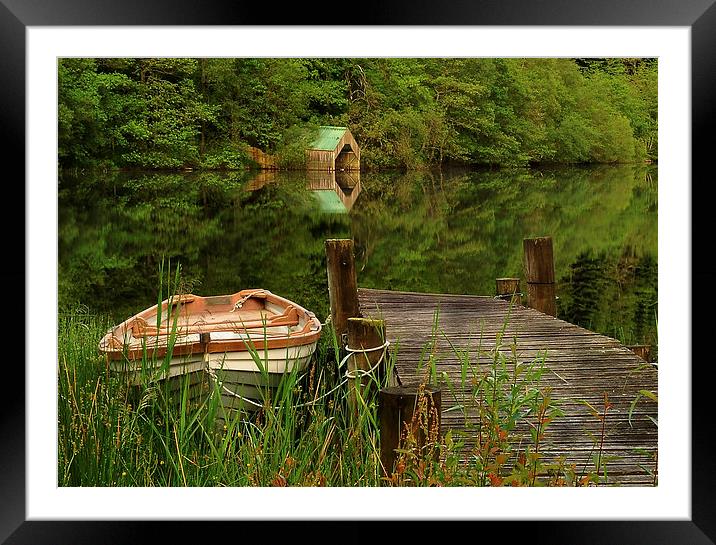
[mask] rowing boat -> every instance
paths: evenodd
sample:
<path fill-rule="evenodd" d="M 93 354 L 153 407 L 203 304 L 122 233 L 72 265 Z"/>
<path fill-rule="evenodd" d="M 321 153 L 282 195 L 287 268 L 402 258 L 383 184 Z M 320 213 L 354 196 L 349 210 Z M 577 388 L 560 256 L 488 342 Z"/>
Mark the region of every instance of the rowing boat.
<path fill-rule="evenodd" d="M 266 392 L 276 388 L 284 375 L 292 370 L 301 371 L 306 369 L 315 350 L 321 333 L 321 324 L 314 313 L 289 300 L 264 289 L 250 289 L 227 295 L 205 297 L 189 294 L 174 296 L 135 315 L 109 330 L 99 343 L 100 350 L 106 357 L 110 370 L 127 378 L 130 384 L 137 385 L 151 376 L 177 384 L 188 375 L 193 384 L 201 385 L 203 376 L 208 377 L 208 384 L 220 388 L 225 408 L 252 411 L 263 405 Z"/>

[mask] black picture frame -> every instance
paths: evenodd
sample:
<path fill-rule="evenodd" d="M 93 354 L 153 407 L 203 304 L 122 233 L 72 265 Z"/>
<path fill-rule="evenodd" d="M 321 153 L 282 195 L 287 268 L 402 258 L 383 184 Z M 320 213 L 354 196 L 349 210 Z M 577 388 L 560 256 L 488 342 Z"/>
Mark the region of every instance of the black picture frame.
<path fill-rule="evenodd" d="M 709 186 L 709 128 L 716 106 L 716 6 L 713 0 L 667 0 L 657 3 L 647 0 L 540 0 L 487 0 L 480 2 L 364 2 L 347 13 L 333 3 L 314 2 L 309 12 L 301 2 L 271 11 L 260 3 L 175 0 L 123 0 L 0 0 L 0 119 L 5 141 L 0 149 L 6 174 L 4 192 L 6 213 L 2 215 L 7 263 L 0 272 L 6 292 L 6 309 L 25 308 L 24 294 L 33 287 L 26 284 L 25 239 L 17 234 L 23 222 L 13 210 L 25 210 L 25 107 L 25 31 L 28 26 L 165 25 L 312 25 L 316 24 L 345 25 L 455 25 L 682 26 L 691 28 L 692 126 L 692 179 L 690 188 L 692 207 L 692 274 L 681 285 L 660 287 L 679 290 L 692 301 L 691 326 L 691 338 L 683 340 L 685 373 L 691 368 L 692 436 L 692 515 L 690 521 L 532 521 L 446 522 L 439 534 L 449 539 L 484 538 L 557 544 L 714 544 L 716 540 L 716 473 L 711 465 L 710 432 L 713 428 L 710 403 L 711 358 L 697 351 L 713 336 L 716 320 L 708 312 L 708 291 L 716 279 L 716 270 L 703 258 L 713 229 L 703 218 L 710 203 L 704 189 Z M 10 544 L 123 543 L 160 536 L 163 541 L 195 541 L 185 522 L 137 521 L 26 521 L 25 511 L 25 371 L 15 355 L 5 363 L 3 398 L 0 414 L 0 542 Z M 374 521 L 347 521 L 334 531 L 316 512 L 315 522 L 270 521 L 271 532 L 288 531 L 314 541 L 362 541 L 384 536 L 386 524 Z M 217 536 L 249 537 L 255 530 L 247 526 L 265 523 L 193 521 L 190 525 L 207 539 Z M 427 536 L 426 522 L 403 524 L 394 533 L 406 540 Z M 22 313 L 7 313 L 6 324 L 16 328 Z M 5 341 L 19 347 L 22 341 L 16 337 Z M 26 287 L 22 298 L 18 285 Z M 6 173 L 19 166 L 12 177 Z"/>

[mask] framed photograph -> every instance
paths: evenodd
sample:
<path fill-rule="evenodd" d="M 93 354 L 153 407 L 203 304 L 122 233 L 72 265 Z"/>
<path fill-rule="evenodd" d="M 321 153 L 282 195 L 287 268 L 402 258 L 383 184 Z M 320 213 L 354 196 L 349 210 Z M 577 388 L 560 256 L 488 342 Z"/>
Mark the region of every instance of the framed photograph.
<path fill-rule="evenodd" d="M 8 327 L 24 320 L 24 344 L 20 354 L 7 357 L 6 404 L 0 427 L 0 488 L 5 499 L 0 510 L 0 541 L 10 543 L 122 543 L 150 529 L 172 539 L 183 537 L 187 520 L 201 532 L 242 535 L 240 524 L 319 534 L 327 521 L 341 523 L 325 537 L 382 528 L 378 522 L 398 521 L 401 536 L 419 536 L 425 531 L 419 521 L 441 522 L 440 528 L 471 526 L 494 529 L 510 537 L 548 543 L 714 543 L 716 536 L 714 485 L 708 443 L 710 428 L 708 355 L 696 363 L 694 348 L 706 344 L 714 320 L 696 311 L 708 307 L 706 294 L 715 279 L 709 266 L 694 261 L 711 229 L 696 213 L 709 200 L 697 190 L 706 183 L 706 124 L 714 117 L 716 9 L 709 0 L 665 3 L 655 7 L 645 0 L 630 4 L 550 1 L 539 5 L 510 0 L 495 6 L 413 6 L 379 3 L 361 6 L 349 22 L 324 14 L 315 21 L 297 6 L 265 19 L 267 11 L 256 6 L 227 6 L 217 2 L 151 4 L 64 0 L 52 3 L 0 0 L 0 73 L 4 74 L 0 112 L 8 139 L 2 149 L 6 167 L 18 167 L 6 197 L 5 232 L 10 260 L 3 274 L 11 302 L 24 285 L 23 307 L 8 307 Z M 132 59 L 423 59 L 582 59 L 584 67 L 604 59 L 655 59 L 658 76 L 658 139 L 642 156 L 658 170 L 658 258 L 659 346 L 658 391 L 640 393 L 658 404 L 658 468 L 645 468 L 655 486 L 515 487 L 436 486 L 421 488 L 282 486 L 213 486 L 209 483 L 155 487 L 118 480 L 102 484 L 79 484 L 58 474 L 58 420 L 58 297 L 69 291 L 58 283 L 69 275 L 82 275 L 82 259 L 58 276 L 59 166 L 68 157 L 78 161 L 102 136 L 66 132 L 58 102 L 58 59 L 114 59 L 116 78 L 103 84 L 121 89 Z M 165 145 L 172 153 L 146 149 L 143 156 L 125 152 L 123 160 L 164 169 L 194 170 L 192 159 L 172 160 L 185 143 L 174 138 Z M 194 100 L 177 79 L 165 78 L 176 92 L 161 121 L 194 107 L 198 126 L 216 115 Z M 469 156 L 475 149 L 447 137 L 427 155 L 391 148 L 405 162 Z M 355 152 L 361 141 L 345 130 L 340 135 L 344 166 L 356 158 L 386 164 L 391 158 Z M 318 206 L 349 210 L 358 195 L 355 183 L 342 193 L 318 194 Z M 271 122 L 256 119 L 251 144 L 271 147 Z M 200 182 L 204 206 L 233 193 L 222 188 L 218 197 L 212 180 Z M 329 120 L 332 96 L 307 90 Z M 84 83 L 76 79 L 73 116 L 82 111 Z M 614 136 L 599 147 L 606 158 L 621 154 Z M 262 66 L 278 79 L 294 77 L 279 64 Z M 375 124 L 372 129 L 415 122 L 398 116 Z M 117 91 L 117 112 L 138 106 Z M 130 133 L 139 140 L 146 128 L 132 125 L 112 145 Z M 487 138 L 479 152 L 502 161 Z M 226 149 L 212 148 L 214 164 L 226 161 Z M 158 221 L 137 208 L 131 221 Z M 147 70 L 180 72 L 186 68 L 161 65 Z M 564 145 L 558 152 L 582 157 L 578 149 Z M 278 101 L 276 117 L 295 104 Z M 520 134 L 537 145 L 543 140 L 526 131 Z M 71 210 L 74 219 L 93 198 Z M 126 294 L 132 287 L 102 287 Z M 267 182 L 258 178 L 249 182 L 259 189 Z M 24 222 L 13 212 L 24 204 Z M 134 191 L 150 191 L 140 179 Z M 158 90 L 153 100 L 166 96 L 167 87 Z M 262 162 L 274 159 L 249 150 Z M 175 208 L 175 213 L 191 216 L 191 210 Z M 81 237 L 81 221 L 70 236 Z M 406 89 L 417 84 L 405 75 Z M 171 239 L 173 225 L 162 226 Z M 523 66 L 512 73 L 529 74 Z M 249 85 L 248 78 L 231 85 Z M 72 137 L 82 142 L 71 149 Z M 467 109 L 461 122 L 470 123 Z M 514 154 L 525 151 L 514 143 Z M 108 211 L 98 206 L 93 215 Z"/>

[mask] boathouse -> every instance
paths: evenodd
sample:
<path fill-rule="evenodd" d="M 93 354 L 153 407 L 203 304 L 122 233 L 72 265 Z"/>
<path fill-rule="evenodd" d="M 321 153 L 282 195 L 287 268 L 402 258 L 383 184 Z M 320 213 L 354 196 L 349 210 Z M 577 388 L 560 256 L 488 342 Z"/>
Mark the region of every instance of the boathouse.
<path fill-rule="evenodd" d="M 337 171 L 360 170 L 360 149 L 355 139 L 347 127 L 329 126 L 321 126 L 316 138 L 306 150 L 307 170 Z"/>

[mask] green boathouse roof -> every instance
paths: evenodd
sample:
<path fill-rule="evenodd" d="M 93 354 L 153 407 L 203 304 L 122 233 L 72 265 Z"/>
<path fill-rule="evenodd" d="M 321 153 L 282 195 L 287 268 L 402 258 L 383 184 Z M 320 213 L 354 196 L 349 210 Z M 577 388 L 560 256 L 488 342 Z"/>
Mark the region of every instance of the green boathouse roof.
<path fill-rule="evenodd" d="M 317 137 L 310 146 L 310 149 L 319 150 L 331 151 L 335 149 L 343 135 L 348 130 L 347 127 L 329 126 L 320 126 Z"/>

